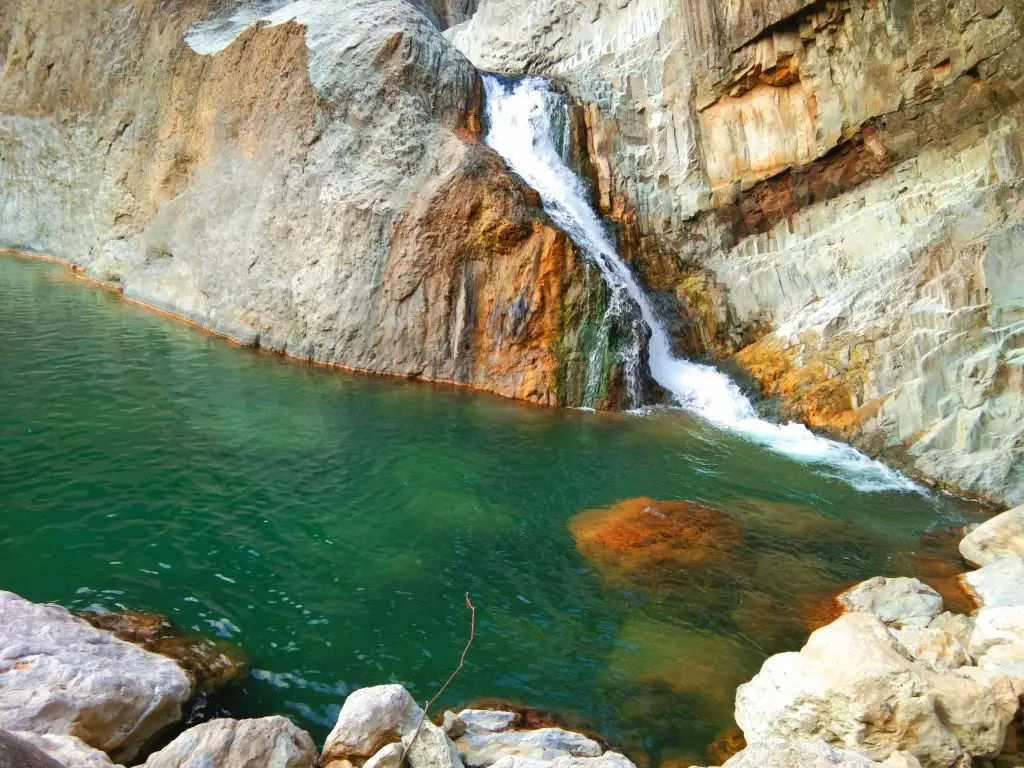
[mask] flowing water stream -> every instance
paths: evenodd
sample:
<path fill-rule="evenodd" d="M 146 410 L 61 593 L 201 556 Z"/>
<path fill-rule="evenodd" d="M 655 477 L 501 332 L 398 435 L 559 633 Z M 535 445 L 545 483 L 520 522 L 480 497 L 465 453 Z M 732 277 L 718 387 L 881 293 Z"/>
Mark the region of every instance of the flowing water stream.
<path fill-rule="evenodd" d="M 600 270 L 611 292 L 608 313 L 632 329 L 623 350 L 625 381 L 634 405 L 641 405 L 641 345 L 646 341 L 651 376 L 672 396 L 676 404 L 718 426 L 792 458 L 818 467 L 821 472 L 838 475 L 859 490 L 920 490 L 908 478 L 844 444 L 819 437 L 799 423 L 775 424 L 759 418 L 752 404 L 735 383 L 716 368 L 680 359 L 674 355 L 668 333 L 630 267 L 621 259 L 601 220 L 590 206 L 583 182 L 566 164 L 567 151 L 562 140 L 568 119 L 565 98 L 551 91 L 544 78 L 530 77 L 512 81 L 493 75 L 484 75 L 488 126 L 485 142 L 503 157 L 511 169 L 540 194 L 546 212 Z M 599 375 L 600 366 L 592 366 L 592 376 Z"/>
<path fill-rule="evenodd" d="M 253 655 L 254 674 L 212 701 L 210 711 L 242 716 L 287 714 L 322 740 L 351 688 L 393 680 L 407 683 L 422 701 L 446 678 L 457 660 L 468 628 L 461 595 L 470 591 L 478 611 L 477 637 L 466 666 L 441 704 L 459 706 L 479 697 L 503 697 L 554 710 L 596 731 L 641 763 L 713 764 L 703 750 L 730 721 L 734 687 L 754 674 L 767 654 L 800 647 L 822 601 L 846 584 L 875 575 L 928 575 L 949 581 L 961 566 L 948 527 L 966 522 L 973 511 L 949 499 L 886 491 L 868 493 L 683 411 L 656 411 L 646 416 L 544 409 L 449 387 L 342 374 L 236 348 L 77 281 L 59 266 L 0 257 L 0 588 L 75 608 L 155 610 L 188 628 L 225 637 Z M 612 578 L 577 551 L 567 523 L 581 512 L 640 496 L 700 501 L 729 515 L 741 529 L 731 549 L 699 570 L 657 569 L 635 578 Z"/>

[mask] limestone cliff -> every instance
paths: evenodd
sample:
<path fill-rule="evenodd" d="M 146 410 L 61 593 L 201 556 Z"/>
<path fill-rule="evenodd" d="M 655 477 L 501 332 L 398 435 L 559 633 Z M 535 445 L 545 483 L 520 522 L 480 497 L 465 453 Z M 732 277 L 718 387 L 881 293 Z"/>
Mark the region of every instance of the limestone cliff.
<path fill-rule="evenodd" d="M 536 402 L 576 404 L 566 382 L 579 361 L 565 354 L 566 318 L 577 315 L 589 281 L 566 238 L 548 222 L 534 193 L 514 178 L 477 139 L 480 86 L 475 68 L 441 36 L 440 27 L 468 16 L 471 0 L 242 3 L 216 0 L 88 0 L 74 3 L 10 0 L 0 5 L 0 246 L 70 259 L 92 277 L 117 285 L 126 295 L 180 314 L 245 343 L 355 369 L 461 383 Z M 604 390 L 612 390 L 611 362 Z"/>
<path fill-rule="evenodd" d="M 738 361 L 800 419 L 902 463 L 919 475 L 1009 504 L 1024 501 L 1024 136 L 1024 3 L 998 0 L 697 0 L 481 0 L 477 13 L 445 34 L 482 69 L 558 75 L 579 101 L 598 206 L 621 224 L 621 245 L 673 321 L 682 352 Z"/>

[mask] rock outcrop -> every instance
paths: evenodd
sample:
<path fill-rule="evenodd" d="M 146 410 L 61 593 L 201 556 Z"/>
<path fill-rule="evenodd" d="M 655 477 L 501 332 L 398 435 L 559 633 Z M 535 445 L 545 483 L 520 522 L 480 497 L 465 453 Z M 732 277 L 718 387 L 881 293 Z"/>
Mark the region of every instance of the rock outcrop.
<path fill-rule="evenodd" d="M 579 405 L 575 369 L 584 363 L 572 347 L 577 325 L 602 308 L 602 299 L 565 237 L 545 216 L 536 197 L 478 140 L 481 88 L 476 70 L 442 36 L 438 26 L 466 17 L 472 2 L 384 0 L 266 2 L 255 12 L 248 4 L 207 0 L 125 3 L 115 0 L 40 4 L 27 1 L 7 4 L 0 45 L 0 247 L 50 254 L 64 259 L 137 300 L 168 310 L 246 344 L 352 369 L 463 384 L 541 403 Z M 614 360 L 605 369 L 599 405 L 614 406 Z"/>
<path fill-rule="evenodd" d="M 220 718 L 190 728 L 165 747 L 148 758 L 144 768 L 191 768 L 195 766 L 215 766 L 219 768 L 317 768 L 317 752 L 311 737 L 284 717 L 272 716 L 258 719 L 244 720 Z"/>
<path fill-rule="evenodd" d="M 811 0 L 675 3 L 663 0 L 481 0 L 475 15 L 445 33 L 479 68 L 556 75 L 580 102 L 584 155 L 599 208 L 621 224 L 620 244 L 671 319 L 683 352 L 733 359 L 803 421 L 905 464 L 920 475 L 1009 504 L 1024 502 L 1024 376 L 1020 351 L 1024 313 L 1024 163 L 1021 100 L 1024 95 L 1024 7 L 1020 2 Z"/>
<path fill-rule="evenodd" d="M 183 705 L 193 696 L 193 682 L 174 661 L 142 649 L 95 628 L 56 605 L 37 605 L 8 592 L 0 592 L 0 729 L 31 732 L 43 736 L 73 736 L 93 748 L 105 752 L 116 761 L 129 761 L 152 736 L 181 719 Z"/>

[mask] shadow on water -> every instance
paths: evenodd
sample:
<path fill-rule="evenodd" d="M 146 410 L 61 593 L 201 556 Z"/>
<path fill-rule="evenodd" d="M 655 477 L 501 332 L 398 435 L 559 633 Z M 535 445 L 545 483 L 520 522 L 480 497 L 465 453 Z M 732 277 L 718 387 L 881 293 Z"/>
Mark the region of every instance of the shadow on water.
<path fill-rule="evenodd" d="M 484 697 L 501 697 L 563 714 L 598 733 L 642 763 L 700 761 L 708 744 L 730 724 L 733 688 L 754 673 L 767 654 L 800 646 L 809 629 L 827 618 L 830 595 L 843 585 L 877 574 L 906 573 L 928 561 L 938 580 L 950 570 L 942 530 L 966 522 L 973 511 L 950 500 L 907 494 L 863 493 L 681 414 L 595 414 L 543 409 L 457 389 L 339 374 L 241 350 L 71 281 L 55 266 L 0 258 L 0 585 L 34 600 L 51 600 L 73 607 L 160 611 L 182 626 L 242 645 L 254 660 L 249 678 L 211 703 L 211 710 L 241 716 L 285 713 L 323 739 L 346 693 L 355 687 L 398 680 L 423 699 L 444 680 L 457 659 L 467 630 L 462 594 L 470 592 L 478 609 L 478 636 L 468 663 L 442 703 L 453 706 Z M 568 523 L 575 515 L 637 497 L 697 502 L 728 516 L 737 532 L 719 556 L 690 568 L 671 564 L 617 574 L 578 551 Z"/>

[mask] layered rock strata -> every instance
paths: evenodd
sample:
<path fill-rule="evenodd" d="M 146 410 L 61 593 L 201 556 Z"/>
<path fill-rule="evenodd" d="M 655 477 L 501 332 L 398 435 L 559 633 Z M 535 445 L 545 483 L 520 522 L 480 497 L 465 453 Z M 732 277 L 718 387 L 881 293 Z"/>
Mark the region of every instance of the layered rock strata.
<path fill-rule="evenodd" d="M 544 216 L 537 198 L 477 141 L 480 86 L 475 69 L 441 36 L 439 25 L 464 18 L 472 3 L 378 0 L 245 3 L 181 0 L 170 3 L 90 0 L 72 5 L 24 1 L 5 5 L 0 55 L 0 247 L 57 255 L 135 299 L 173 312 L 247 344 L 354 369 L 464 384 L 535 402 L 579 404 L 571 384 L 582 361 L 572 347 L 577 326 L 603 302 L 566 238 Z M 603 371 L 602 406 L 613 406 L 614 361 Z"/>
<path fill-rule="evenodd" d="M 674 323 L 681 352 L 732 359 L 752 373 L 766 394 L 780 397 L 794 417 L 904 463 L 918 474 L 1011 505 L 1024 500 L 1024 376 L 1021 355 L 1024 314 L 1024 177 L 1021 99 L 1024 94 L 1024 7 L 1019 2 L 811 0 L 673 3 L 663 0 L 483 0 L 473 17 L 445 32 L 474 64 L 488 70 L 557 75 L 580 101 L 586 155 L 598 207 L 622 225 L 621 245 Z"/>

